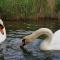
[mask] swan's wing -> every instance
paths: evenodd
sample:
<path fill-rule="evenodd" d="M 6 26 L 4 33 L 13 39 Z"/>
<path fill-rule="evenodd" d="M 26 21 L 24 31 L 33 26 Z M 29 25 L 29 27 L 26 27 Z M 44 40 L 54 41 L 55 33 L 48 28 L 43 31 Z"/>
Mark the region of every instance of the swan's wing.
<path fill-rule="evenodd" d="M 55 32 L 52 39 L 51 47 L 54 49 L 60 50 L 60 30 L 59 30 Z"/>

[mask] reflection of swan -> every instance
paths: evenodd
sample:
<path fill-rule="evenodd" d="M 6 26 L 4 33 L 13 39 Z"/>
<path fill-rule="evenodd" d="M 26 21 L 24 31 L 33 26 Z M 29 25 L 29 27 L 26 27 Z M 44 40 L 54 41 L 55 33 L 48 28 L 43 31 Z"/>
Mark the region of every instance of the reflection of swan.
<path fill-rule="evenodd" d="M 0 18 L 0 27 L 3 27 L 1 28 L 0 29 L 0 43 L 2 43 L 6 38 L 6 33 L 5 28 L 3 24 L 3 22 Z"/>
<path fill-rule="evenodd" d="M 40 29 L 39 29 L 31 34 L 32 35 L 25 36 L 22 41 L 23 42 L 23 46 L 28 43 L 32 42 L 38 37 L 42 35 L 46 35 L 46 37 L 44 41 L 40 44 L 40 49 L 45 50 L 60 50 L 60 30 L 56 31 L 53 35 L 53 33 L 50 29 L 46 28 L 42 28 Z"/>

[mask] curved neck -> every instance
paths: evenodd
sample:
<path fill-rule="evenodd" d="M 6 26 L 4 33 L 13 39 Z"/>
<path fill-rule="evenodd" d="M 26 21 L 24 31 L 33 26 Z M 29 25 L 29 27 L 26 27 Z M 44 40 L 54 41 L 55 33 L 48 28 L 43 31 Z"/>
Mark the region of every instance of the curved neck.
<path fill-rule="evenodd" d="M 47 38 L 44 39 L 50 41 L 52 40 L 53 33 L 50 29 L 46 28 L 42 28 L 40 29 L 39 29 L 32 33 L 32 34 L 28 36 L 31 40 L 32 41 L 39 37 L 40 36 L 44 34 L 47 35 Z"/>

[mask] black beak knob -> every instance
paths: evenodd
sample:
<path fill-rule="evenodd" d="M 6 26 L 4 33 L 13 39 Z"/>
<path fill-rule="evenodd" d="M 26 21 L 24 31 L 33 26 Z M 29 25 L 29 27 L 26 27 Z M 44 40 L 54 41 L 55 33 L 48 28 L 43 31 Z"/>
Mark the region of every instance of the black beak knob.
<path fill-rule="evenodd" d="M 24 45 L 27 45 L 25 43 L 25 39 L 22 40 L 22 45 L 19 47 L 23 49 Z"/>
<path fill-rule="evenodd" d="M 27 45 L 25 43 L 25 39 L 23 39 L 22 42 L 22 46 Z"/>

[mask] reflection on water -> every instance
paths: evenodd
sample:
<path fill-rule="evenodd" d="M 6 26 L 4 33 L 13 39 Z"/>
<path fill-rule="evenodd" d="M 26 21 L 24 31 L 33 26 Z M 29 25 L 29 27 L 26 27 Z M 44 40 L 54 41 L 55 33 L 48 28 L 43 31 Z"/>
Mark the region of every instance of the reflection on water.
<path fill-rule="evenodd" d="M 36 29 L 40 27 L 38 25 L 34 25 L 34 24 L 32 25 L 32 24 L 26 24 L 25 22 L 24 24 L 18 24 L 18 26 L 17 25 L 15 25 L 16 23 L 13 23 L 12 25 L 9 24 L 9 25 L 6 25 L 6 28 L 7 28 L 7 39 L 2 43 L 2 45 L 1 44 L 0 55 L 1 57 L 0 58 L 1 60 L 60 60 L 60 55 L 59 52 L 57 53 L 57 52 L 54 52 L 54 51 L 52 52 L 52 51 L 50 51 L 48 52 L 48 51 L 44 52 L 39 49 L 39 45 L 40 45 L 40 43 L 42 42 L 42 39 L 40 39 L 39 38 L 35 40 L 33 43 L 31 43 L 28 45 L 25 46 L 26 50 L 27 50 L 27 53 L 21 49 L 20 46 L 22 42 L 22 37 L 31 34 L 33 32 L 33 29 Z M 19 27 L 19 25 L 21 26 Z M 33 26 L 35 27 L 33 28 Z M 4 56 L 4 59 L 3 59 Z M 20 28 L 20 27 L 22 27 Z M 28 30 L 28 31 L 27 31 Z"/>

